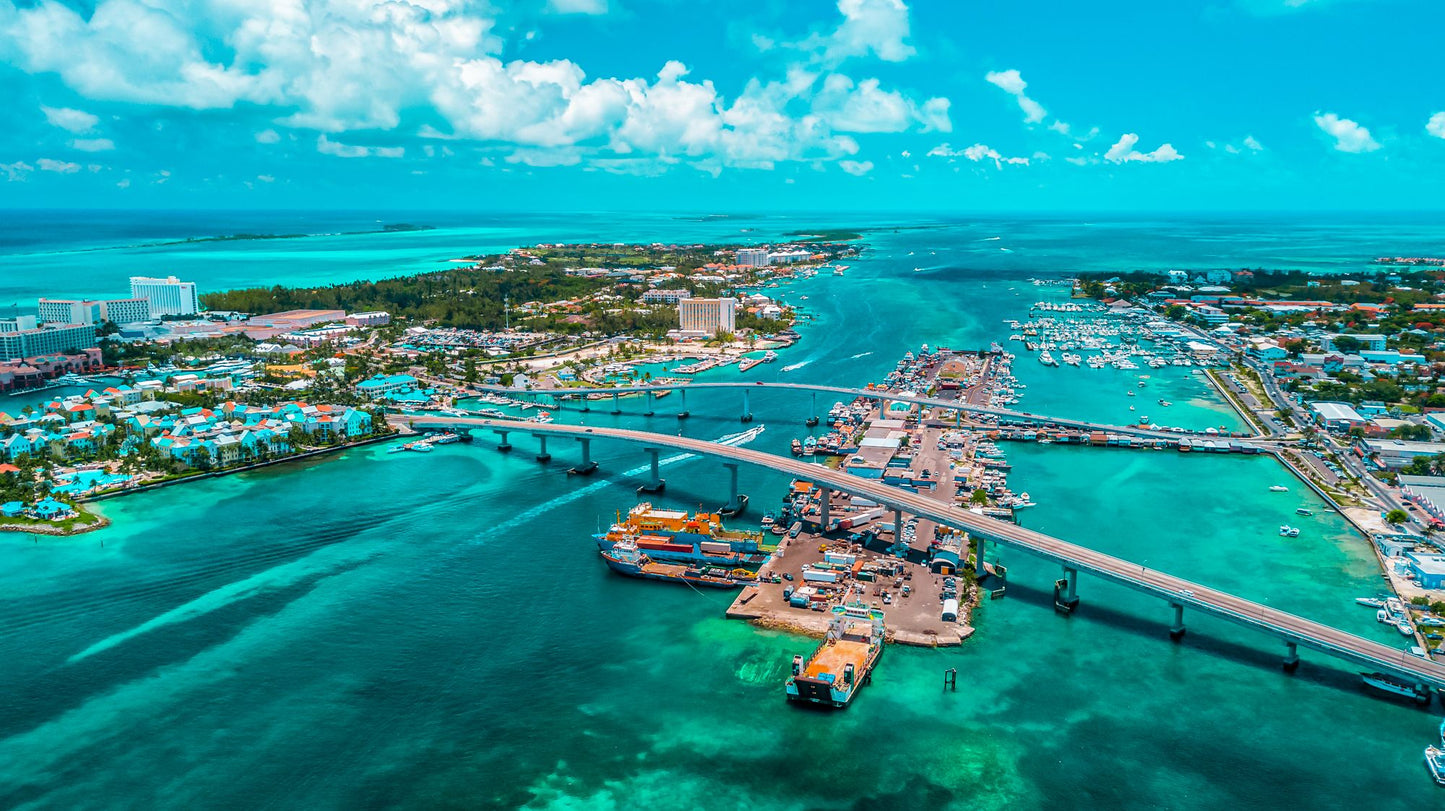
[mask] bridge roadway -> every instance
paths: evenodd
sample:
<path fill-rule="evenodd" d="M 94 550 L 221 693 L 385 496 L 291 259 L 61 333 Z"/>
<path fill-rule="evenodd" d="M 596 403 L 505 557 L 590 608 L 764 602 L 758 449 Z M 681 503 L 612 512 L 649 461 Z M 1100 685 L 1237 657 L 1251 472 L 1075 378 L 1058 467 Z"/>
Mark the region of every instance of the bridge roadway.
<path fill-rule="evenodd" d="M 538 436 L 567 436 L 583 439 L 614 439 L 756 465 L 798 478 L 830 490 L 864 497 L 901 511 L 969 532 L 974 539 L 982 538 L 1035 555 L 1069 569 L 1087 573 L 1164 599 L 1173 605 L 1185 607 L 1253 628 L 1292 644 L 1323 652 L 1368 669 L 1395 673 L 1438 689 L 1445 689 L 1445 666 L 1343 631 L 1044 534 L 947 505 L 924 496 L 821 466 L 742 447 L 722 445 L 704 440 L 633 430 L 475 418 L 431 416 L 394 416 L 388 419 L 421 427 L 471 427 Z"/>
<path fill-rule="evenodd" d="M 1199 432 L 1167 431 L 1130 426 L 1102 424 L 971 404 L 957 401 L 904 395 L 882 391 L 800 383 L 774 383 L 755 381 L 751 382 L 717 382 L 664 385 L 642 385 L 548 389 L 520 389 L 491 385 L 472 385 L 473 390 L 511 395 L 540 394 L 556 397 L 571 395 L 639 393 L 648 391 L 713 389 L 782 390 L 837 394 L 851 399 L 859 397 L 909 403 L 931 408 L 947 408 L 977 414 L 1040 425 L 1049 425 L 1088 431 L 1100 431 L 1146 438 L 1171 440 L 1200 435 Z"/>

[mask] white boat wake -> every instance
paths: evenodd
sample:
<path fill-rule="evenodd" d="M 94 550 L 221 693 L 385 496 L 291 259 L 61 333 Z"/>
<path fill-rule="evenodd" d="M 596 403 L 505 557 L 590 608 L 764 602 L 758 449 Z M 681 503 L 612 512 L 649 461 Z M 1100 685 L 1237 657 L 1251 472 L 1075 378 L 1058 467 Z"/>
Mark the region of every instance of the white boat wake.
<path fill-rule="evenodd" d="M 805 360 L 798 363 L 788 365 L 781 368 L 781 372 L 788 372 L 796 370 L 810 364 L 813 360 Z"/>
<path fill-rule="evenodd" d="M 382 555 L 383 550 L 374 546 L 359 548 L 339 544 L 327 546 L 304 557 L 258 572 L 240 580 L 216 588 L 127 630 L 110 635 L 68 658 L 66 663 L 75 663 L 151 631 L 205 615 L 261 593 L 290 587 L 307 579 L 341 572 Z M 589 484 L 563 494 L 513 516 L 499 525 L 488 529 L 485 537 L 497 537 L 497 533 L 508 531 L 526 522 L 552 513 L 557 509 L 613 484 L 609 479 L 599 479 Z M 714 443 L 738 447 L 751 442 L 764 432 L 766 426 L 761 424 L 746 431 L 717 438 Z M 659 460 L 659 466 L 668 466 L 693 458 L 693 453 L 679 453 Z M 622 472 L 622 476 L 631 477 L 650 473 L 650 462 Z"/>
<path fill-rule="evenodd" d="M 870 351 L 864 352 L 855 354 L 850 356 L 850 359 L 857 359 L 868 356 L 874 353 Z"/>

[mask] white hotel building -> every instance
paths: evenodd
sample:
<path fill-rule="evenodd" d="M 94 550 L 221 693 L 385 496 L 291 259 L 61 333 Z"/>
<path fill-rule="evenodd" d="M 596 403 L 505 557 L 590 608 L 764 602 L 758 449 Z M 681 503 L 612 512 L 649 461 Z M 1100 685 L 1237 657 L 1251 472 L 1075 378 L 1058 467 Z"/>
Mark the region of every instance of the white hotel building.
<path fill-rule="evenodd" d="M 724 332 L 731 333 L 735 328 L 737 301 L 732 298 L 709 299 L 705 298 L 686 298 L 678 303 L 680 328 L 683 334 L 706 336 L 710 337 Z"/>
<path fill-rule="evenodd" d="M 193 315 L 199 313 L 199 304 L 196 286 L 193 282 L 183 282 L 173 275 L 165 278 L 139 277 L 130 277 L 132 298 L 146 299 L 149 303 L 151 317 Z"/>

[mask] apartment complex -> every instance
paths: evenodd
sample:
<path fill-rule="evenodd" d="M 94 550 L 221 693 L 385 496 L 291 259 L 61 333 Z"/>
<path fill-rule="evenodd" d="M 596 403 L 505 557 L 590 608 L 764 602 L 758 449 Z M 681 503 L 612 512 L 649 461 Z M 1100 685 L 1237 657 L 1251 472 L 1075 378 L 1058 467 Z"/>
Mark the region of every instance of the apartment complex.
<path fill-rule="evenodd" d="M 690 298 L 679 301 L 679 316 L 680 328 L 683 332 L 710 336 L 725 332 L 730 333 L 735 330 L 737 300 L 730 298 L 711 299 L 703 298 Z"/>
<path fill-rule="evenodd" d="M 146 321 L 151 317 L 149 303 L 145 298 L 102 300 L 41 299 L 38 303 L 37 315 L 40 322 L 51 324 L 71 324 L 94 325 L 103 321 L 124 324 Z"/>
<path fill-rule="evenodd" d="M 736 260 L 738 265 L 753 267 L 765 267 L 770 265 L 771 258 L 770 253 L 767 249 L 757 248 L 744 248 L 738 250 L 736 254 Z"/>
<path fill-rule="evenodd" d="M 131 277 L 130 282 L 132 298 L 146 300 L 149 304 L 149 313 L 151 317 L 193 315 L 199 313 L 199 304 L 196 286 L 193 282 L 184 282 L 173 276 L 163 278 L 143 277 Z"/>

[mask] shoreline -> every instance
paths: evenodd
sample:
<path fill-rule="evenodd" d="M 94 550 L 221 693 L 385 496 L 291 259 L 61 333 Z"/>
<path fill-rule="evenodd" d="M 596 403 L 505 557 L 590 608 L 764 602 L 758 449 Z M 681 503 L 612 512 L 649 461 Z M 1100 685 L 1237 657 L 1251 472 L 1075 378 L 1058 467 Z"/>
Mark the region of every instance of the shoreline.
<path fill-rule="evenodd" d="M 238 467 L 183 476 L 129 488 L 98 493 L 77 499 L 77 503 L 86 504 L 112 499 L 195 481 L 206 480 L 322 456 L 336 452 L 391 440 L 402 435 L 398 433 L 391 433 L 329 447 L 315 449 L 277 459 L 251 463 Z"/>
<path fill-rule="evenodd" d="M 1251 430 L 1255 438 L 1266 438 L 1270 436 L 1256 420 L 1256 416 L 1247 412 L 1242 403 L 1236 401 L 1225 385 L 1216 378 L 1216 369 L 1206 368 L 1203 375 L 1209 383 L 1231 408 Z"/>

